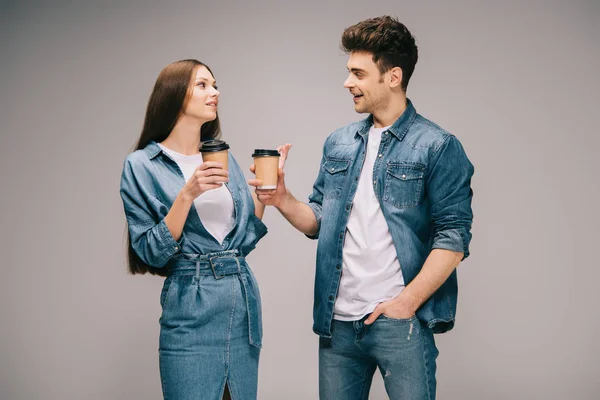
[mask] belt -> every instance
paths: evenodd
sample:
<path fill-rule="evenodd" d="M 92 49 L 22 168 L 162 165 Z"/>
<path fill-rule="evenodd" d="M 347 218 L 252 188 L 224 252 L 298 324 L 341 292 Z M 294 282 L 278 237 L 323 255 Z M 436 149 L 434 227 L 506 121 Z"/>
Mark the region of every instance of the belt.
<path fill-rule="evenodd" d="M 171 259 L 167 267 L 168 271 L 167 275 L 189 275 L 194 271 L 197 278 L 207 275 L 213 275 L 216 279 L 220 279 L 227 275 L 237 274 L 241 272 L 243 268 L 241 264 L 245 264 L 245 257 L 241 255 L 238 250 L 229 250 L 225 251 L 203 254 L 180 253 L 175 257 Z"/>

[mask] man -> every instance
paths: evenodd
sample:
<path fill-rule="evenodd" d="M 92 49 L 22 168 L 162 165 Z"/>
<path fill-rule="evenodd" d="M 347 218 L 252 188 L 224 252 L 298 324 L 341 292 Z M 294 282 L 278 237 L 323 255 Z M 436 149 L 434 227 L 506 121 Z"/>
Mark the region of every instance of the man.
<path fill-rule="evenodd" d="M 308 204 L 297 201 L 286 188 L 282 169 L 276 190 L 257 190 L 258 199 L 265 204 L 275 206 L 292 225 L 311 238 L 318 238 L 314 307 L 314 331 L 320 335 L 319 356 L 319 390 L 321 399 L 367 399 L 374 372 L 379 366 L 390 399 L 435 399 L 437 349 L 432 335 L 450 330 L 454 325 L 457 297 L 456 267 L 469 253 L 470 231 L 472 219 L 470 181 L 474 170 L 459 141 L 453 136 L 417 113 L 405 93 L 419 55 L 414 38 L 405 26 L 392 17 L 384 16 L 363 21 L 346 29 L 342 37 L 342 48 L 349 56 L 348 66 L 349 75 L 343 86 L 351 92 L 356 112 L 370 114 L 367 119 L 336 130 L 326 139 L 320 168 Z"/>

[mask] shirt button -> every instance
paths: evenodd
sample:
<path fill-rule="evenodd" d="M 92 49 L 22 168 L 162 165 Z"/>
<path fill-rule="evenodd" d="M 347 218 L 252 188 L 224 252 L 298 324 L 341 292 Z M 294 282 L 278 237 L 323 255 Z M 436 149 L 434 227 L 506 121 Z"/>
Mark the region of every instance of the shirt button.
<path fill-rule="evenodd" d="M 338 270 L 340 270 L 341 266 L 339 265 L 337 265 L 336 268 Z"/>
<path fill-rule="evenodd" d="M 406 179 L 406 175 L 404 173 L 401 177 L 402 179 Z"/>
<path fill-rule="evenodd" d="M 178 251 L 179 249 L 178 245 L 177 247 L 176 245 L 174 248 L 175 251 Z"/>
<path fill-rule="evenodd" d="M 355 181 L 358 181 L 359 179 L 358 175 L 356 178 L 355 176 Z"/>
<path fill-rule="evenodd" d="M 332 172 L 335 171 L 335 168 L 332 167 L 331 170 Z"/>
<path fill-rule="evenodd" d="M 382 156 L 382 154 L 379 154 L 378 157 L 381 158 Z"/>
<path fill-rule="evenodd" d="M 376 184 L 377 181 L 375 180 L 374 179 L 373 184 Z"/>
<path fill-rule="evenodd" d="M 347 205 L 346 208 L 346 210 L 350 210 L 350 205 Z"/>
<path fill-rule="evenodd" d="M 333 300 L 333 296 L 331 294 L 329 297 L 330 302 L 331 301 Z"/>

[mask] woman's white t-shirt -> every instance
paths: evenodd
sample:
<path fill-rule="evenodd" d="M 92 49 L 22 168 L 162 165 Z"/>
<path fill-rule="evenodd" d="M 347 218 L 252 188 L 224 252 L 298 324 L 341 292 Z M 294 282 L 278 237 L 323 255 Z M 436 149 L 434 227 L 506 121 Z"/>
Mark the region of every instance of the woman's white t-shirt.
<path fill-rule="evenodd" d="M 226 236 L 233 228 L 235 224 L 235 210 L 232 196 L 227 187 L 223 184 L 219 188 L 209 190 L 203 193 L 194 200 L 194 206 L 201 221 L 206 230 L 221 244 Z M 183 174 L 186 182 L 191 178 L 197 168 L 203 161 L 201 153 L 193 155 L 184 155 L 167 148 L 161 144 L 158 145 L 177 163 Z"/>

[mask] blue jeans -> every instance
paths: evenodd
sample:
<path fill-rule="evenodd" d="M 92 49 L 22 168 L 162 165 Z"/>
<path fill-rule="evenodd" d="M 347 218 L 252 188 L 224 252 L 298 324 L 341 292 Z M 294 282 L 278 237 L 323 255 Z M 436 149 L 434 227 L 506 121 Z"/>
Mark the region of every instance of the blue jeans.
<path fill-rule="evenodd" d="M 378 367 L 382 374 L 386 391 L 391 400 L 435 400 L 436 385 L 435 372 L 438 353 L 431 329 L 414 317 L 410 319 L 394 319 L 381 315 L 371 326 L 364 325 L 365 316 L 362 320 L 347 322 L 332 320 L 332 338 L 320 338 L 319 349 L 319 391 L 321 400 L 367 400 L 374 372 Z"/>
<path fill-rule="evenodd" d="M 163 311 L 160 321 L 161 326 L 159 355 L 160 371 L 164 398 L 176 400 L 221 400 L 226 383 L 233 400 L 255 400 L 257 396 L 258 368 L 262 334 L 260 300 L 255 278 L 243 258 L 233 256 L 226 251 L 208 259 L 204 258 L 194 266 L 187 267 L 184 259 L 170 274 L 165 282 L 161 296 Z"/>

